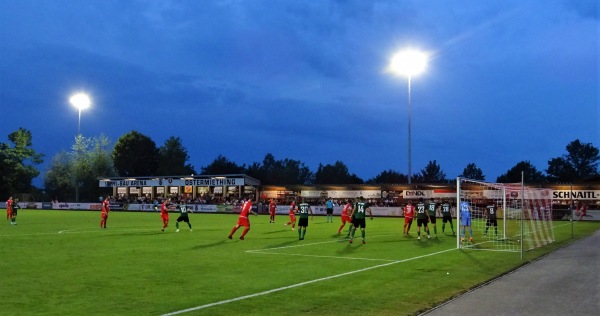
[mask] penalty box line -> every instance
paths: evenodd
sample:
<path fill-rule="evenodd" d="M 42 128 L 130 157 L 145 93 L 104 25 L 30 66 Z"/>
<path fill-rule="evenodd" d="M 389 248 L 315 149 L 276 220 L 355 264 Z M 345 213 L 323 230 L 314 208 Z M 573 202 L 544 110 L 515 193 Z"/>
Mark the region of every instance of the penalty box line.
<path fill-rule="evenodd" d="M 207 308 L 230 303 L 247 299 L 282 291 L 307 285 L 346 276 L 371 270 L 385 267 L 400 263 L 416 260 L 440 254 L 451 251 L 458 250 L 455 248 L 449 249 L 433 253 L 391 262 L 347 272 L 339 274 L 307 281 L 278 288 L 257 293 L 238 297 L 198 306 L 173 312 L 164 314 L 161 316 L 169 316 L 182 314 Z"/>

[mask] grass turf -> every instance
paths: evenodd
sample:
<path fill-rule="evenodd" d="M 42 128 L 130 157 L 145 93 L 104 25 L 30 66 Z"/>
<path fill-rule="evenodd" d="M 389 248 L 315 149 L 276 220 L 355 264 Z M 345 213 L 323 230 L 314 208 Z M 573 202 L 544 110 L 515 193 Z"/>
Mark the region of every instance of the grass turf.
<path fill-rule="evenodd" d="M 237 231 L 233 240 L 226 239 L 238 216 L 221 214 L 190 214 L 194 231 L 190 232 L 185 223 L 180 223 L 181 232 L 175 233 L 176 214 L 172 214 L 169 229 L 161 233 L 162 222 L 158 213 L 112 212 L 108 220 L 108 229 L 99 229 L 100 212 L 78 211 L 19 210 L 16 226 L 6 222 L 0 226 L 0 306 L 2 315 L 159 315 L 207 305 L 185 315 L 281 315 L 303 313 L 323 315 L 412 315 L 435 306 L 471 288 L 505 273 L 571 242 L 571 222 L 554 222 L 555 243 L 525 253 L 525 258 L 521 261 L 520 253 L 456 249 L 456 237 L 448 235 L 416 241 L 416 225 L 411 229 L 412 237 L 402 236 L 403 218 L 378 218 L 367 222 L 367 244 L 361 244 L 359 230 L 352 245 L 345 238 L 348 224 L 338 237 L 339 218 L 327 224 L 325 217 L 316 217 L 309 225 L 305 240 L 299 241 L 297 232 L 284 225 L 288 216 L 277 216 L 277 224 L 270 224 L 266 215 L 251 218 L 252 228 L 244 241 L 238 239 L 243 228 Z M 575 222 L 574 239 L 579 239 L 600 229 L 600 222 Z M 475 231 L 475 244 L 482 233 Z"/>

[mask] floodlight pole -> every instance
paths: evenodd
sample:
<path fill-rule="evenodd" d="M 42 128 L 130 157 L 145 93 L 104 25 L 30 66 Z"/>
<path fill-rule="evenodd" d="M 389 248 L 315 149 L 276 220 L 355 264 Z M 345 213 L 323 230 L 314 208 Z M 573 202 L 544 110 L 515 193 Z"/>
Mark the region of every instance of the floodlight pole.
<path fill-rule="evenodd" d="M 411 122 L 411 76 L 408 76 L 408 160 L 408 173 L 407 171 L 408 184 L 411 184 L 411 180 L 412 176 L 411 171 Z"/>

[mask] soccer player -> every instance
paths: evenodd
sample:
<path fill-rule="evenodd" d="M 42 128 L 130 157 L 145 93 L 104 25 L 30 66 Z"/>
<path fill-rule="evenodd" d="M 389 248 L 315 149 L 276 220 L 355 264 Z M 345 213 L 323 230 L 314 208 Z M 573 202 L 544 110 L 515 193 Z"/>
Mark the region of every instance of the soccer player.
<path fill-rule="evenodd" d="M 427 205 L 427 213 L 429 221 L 433 227 L 434 231 L 434 237 L 438 238 L 437 237 L 437 233 L 436 218 L 436 214 L 438 207 L 438 206 L 432 198 Z"/>
<path fill-rule="evenodd" d="M 419 202 L 418 202 L 416 207 L 417 215 L 417 230 L 418 228 L 417 235 L 418 235 L 417 239 L 420 240 L 421 232 L 421 226 L 424 226 L 424 230 L 427 234 L 427 238 L 431 238 L 430 233 L 428 226 L 428 215 L 426 209 L 425 203 L 423 202 L 423 198 L 419 198 Z"/>
<path fill-rule="evenodd" d="M 110 210 L 110 207 L 109 196 L 106 196 L 102 202 L 101 209 L 101 215 L 100 228 L 106 228 L 107 218 L 108 220 L 108 214 Z"/>
<path fill-rule="evenodd" d="M 12 225 L 16 225 L 16 219 L 19 207 L 18 202 L 19 201 L 18 198 L 14 200 L 14 203 L 12 203 L 11 218 L 11 223 Z"/>
<path fill-rule="evenodd" d="M 443 204 L 441 205 L 442 221 L 443 219 L 442 228 L 442 234 L 444 234 L 445 228 L 446 223 L 449 223 L 449 225 L 452 231 L 452 235 L 456 235 L 455 234 L 453 227 L 452 217 L 451 210 L 451 206 L 449 202 L 447 201 L 443 201 Z"/>
<path fill-rule="evenodd" d="M 251 210 L 252 206 L 252 202 L 250 198 L 247 198 L 245 202 L 243 203 L 241 212 L 239 216 L 237 224 L 234 226 L 232 230 L 228 236 L 229 239 L 232 239 L 233 234 L 235 233 L 240 226 L 244 226 L 245 228 L 240 237 L 240 240 L 244 240 L 247 233 L 250 229 L 250 224 L 248 216 L 250 212 L 251 213 L 257 216 L 258 214 L 254 212 Z"/>
<path fill-rule="evenodd" d="M 466 201 L 461 201 L 460 204 L 460 214 L 461 230 L 460 235 L 461 233 L 461 241 L 465 240 L 466 227 L 468 227 L 469 231 L 469 241 L 473 241 L 472 235 L 471 220 L 471 215 L 469 203 Z"/>
<path fill-rule="evenodd" d="M 7 201 L 6 200 L 7 217 L 7 221 L 11 220 L 12 216 L 12 211 L 13 199 L 11 195 Z"/>
<path fill-rule="evenodd" d="M 179 232 L 179 222 L 184 221 L 182 222 L 186 222 L 189 227 L 191 233 L 192 229 L 192 226 L 189 220 L 188 213 L 188 212 L 192 212 L 191 208 L 188 208 L 185 202 L 186 201 L 182 201 L 180 205 L 176 207 L 179 210 L 180 214 L 176 222 L 176 232 Z"/>
<path fill-rule="evenodd" d="M 168 213 L 170 206 L 171 199 L 169 197 L 162 202 L 160 211 L 161 217 L 163 224 L 161 231 L 163 231 L 167 228 L 169 220 L 169 215 Z"/>
<path fill-rule="evenodd" d="M 587 216 L 587 205 L 583 203 L 582 202 L 579 212 L 580 215 L 578 220 L 580 221 L 585 217 Z"/>
<path fill-rule="evenodd" d="M 339 228 L 338 231 L 338 235 L 339 235 L 346 224 L 346 223 L 350 223 L 348 233 L 346 237 L 350 237 L 350 235 L 352 228 L 350 213 L 352 212 L 352 204 L 349 199 L 348 199 L 343 209 L 342 208 L 341 218 L 342 224 Z"/>
<path fill-rule="evenodd" d="M 283 225 L 285 226 L 292 225 L 292 230 L 295 230 L 296 220 L 295 212 L 296 208 L 295 200 L 292 200 L 291 204 L 290 205 L 289 213 L 290 221 L 287 223 Z"/>
<path fill-rule="evenodd" d="M 413 202 L 409 200 L 408 204 L 405 206 L 404 211 L 404 219 L 403 234 L 407 236 L 409 236 L 409 232 L 413 221 L 415 208 L 412 203 Z"/>
<path fill-rule="evenodd" d="M 487 236 L 487 233 L 490 226 L 494 226 L 495 230 L 495 234 L 497 238 L 498 235 L 497 212 L 496 204 L 495 206 L 494 200 L 489 200 L 489 202 L 487 206 L 486 207 L 485 213 L 486 219 L 486 228 L 483 236 Z"/>
<path fill-rule="evenodd" d="M 304 199 L 303 198 L 301 202 L 299 205 L 299 215 L 298 228 L 299 226 L 298 232 L 299 240 L 304 240 L 306 232 L 308 225 L 308 215 L 310 214 L 312 220 L 314 217 L 312 210 L 312 209 L 309 204 L 304 201 Z"/>
<path fill-rule="evenodd" d="M 275 199 L 271 199 L 271 200 L 269 204 L 270 222 L 271 223 L 275 223 L 275 219 L 276 209 L 277 206 L 274 200 Z"/>
<path fill-rule="evenodd" d="M 330 196 L 326 202 L 326 206 L 327 222 L 329 222 L 333 223 L 333 215 L 334 205 L 333 201 L 331 197 Z"/>
<path fill-rule="evenodd" d="M 351 217 L 353 222 L 353 226 L 349 243 L 353 243 L 353 241 L 356 229 L 360 227 L 361 231 L 362 239 L 362 243 L 366 244 L 365 238 L 366 234 L 365 230 L 366 226 L 365 216 L 365 212 L 368 212 L 371 219 L 373 219 L 371 210 L 368 204 L 364 200 L 362 196 L 357 199 L 359 200 L 354 204 Z"/>

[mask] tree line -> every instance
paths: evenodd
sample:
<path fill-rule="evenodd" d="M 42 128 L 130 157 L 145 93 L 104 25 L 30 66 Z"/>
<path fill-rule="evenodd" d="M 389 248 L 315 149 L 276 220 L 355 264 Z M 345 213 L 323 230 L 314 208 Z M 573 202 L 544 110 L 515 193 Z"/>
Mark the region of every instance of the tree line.
<path fill-rule="evenodd" d="M 98 185 L 98 179 L 107 177 L 168 176 L 179 175 L 244 174 L 259 179 L 263 185 L 282 185 L 349 184 L 400 184 L 409 182 L 407 175 L 390 169 L 381 172 L 373 178 L 365 180 L 352 173 L 342 161 L 324 165 L 320 163 L 316 171 L 312 171 L 301 161 L 288 158 L 278 160 L 272 153 L 267 153 L 261 162 L 241 165 L 220 154 L 209 164 L 200 168 L 198 172 L 192 164 L 186 148 L 179 137 L 170 137 L 159 148 L 151 138 L 136 131 L 131 131 L 121 136 L 114 144 L 104 135 L 93 137 L 76 136 L 70 150 L 61 151 L 52 157 L 44 176 L 44 188 L 35 188 L 31 181 L 41 173 L 35 166 L 43 162 L 44 155 L 33 150 L 32 133 L 22 127 L 8 135 L 9 143 L 0 143 L 0 191 L 4 198 L 17 193 L 39 193 L 43 191 L 47 197 L 63 200 L 93 201 L 104 192 Z M 520 182 L 522 171 L 527 182 L 541 183 L 550 182 L 574 182 L 589 176 L 598 175 L 599 150 L 590 143 L 584 143 L 577 139 L 566 145 L 566 154 L 550 159 L 545 173 L 539 170 L 528 161 L 521 161 L 497 178 L 494 182 L 507 183 Z M 432 160 L 422 169 L 411 177 L 413 183 L 447 183 L 451 181 L 436 160 Z M 476 180 L 487 181 L 483 171 L 474 163 L 468 163 L 460 176 Z"/>

